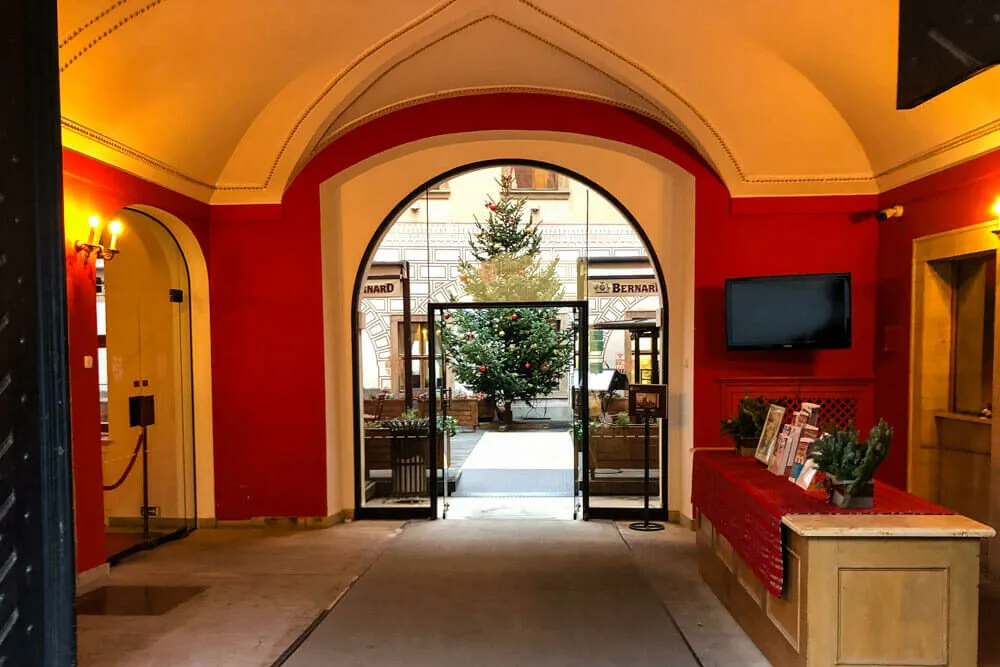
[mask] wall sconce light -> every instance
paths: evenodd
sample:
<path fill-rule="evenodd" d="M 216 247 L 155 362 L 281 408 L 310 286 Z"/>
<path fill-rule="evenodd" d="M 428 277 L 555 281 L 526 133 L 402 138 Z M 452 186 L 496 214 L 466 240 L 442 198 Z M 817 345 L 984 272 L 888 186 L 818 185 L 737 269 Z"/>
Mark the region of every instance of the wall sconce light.
<path fill-rule="evenodd" d="M 1000 236 L 1000 198 L 998 198 L 993 205 L 992 210 L 996 218 L 996 224 L 991 231 L 996 235 Z"/>
<path fill-rule="evenodd" d="M 533 213 L 538 213 L 540 210 L 540 208 L 536 206 L 537 207 L 531 207 L 530 210 Z"/>
<path fill-rule="evenodd" d="M 109 245 L 105 247 L 101 242 L 103 231 L 100 219 L 96 216 L 90 216 L 89 221 L 90 230 L 87 241 L 76 241 L 75 246 L 76 251 L 84 254 L 84 264 L 88 262 L 91 255 L 95 254 L 106 261 L 113 259 L 119 252 L 117 245 L 118 239 L 122 231 L 122 225 L 120 221 L 114 220 L 109 223 L 108 230 L 111 236 Z"/>
<path fill-rule="evenodd" d="M 416 213 L 420 211 L 420 206 L 418 205 L 413 205 L 409 208 L 411 212 Z"/>

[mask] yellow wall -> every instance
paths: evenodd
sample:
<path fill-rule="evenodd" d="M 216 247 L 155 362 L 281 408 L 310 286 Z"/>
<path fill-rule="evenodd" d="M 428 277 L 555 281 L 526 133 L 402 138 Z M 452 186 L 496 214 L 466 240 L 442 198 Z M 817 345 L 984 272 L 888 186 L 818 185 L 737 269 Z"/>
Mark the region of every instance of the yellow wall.
<path fill-rule="evenodd" d="M 156 422 L 148 432 L 149 468 L 149 503 L 160 508 L 160 516 L 166 518 L 192 517 L 194 496 L 189 315 L 190 292 L 184 260 L 176 244 L 164 228 L 146 216 L 123 210 L 119 215 L 126 229 L 119 244 L 121 253 L 105 266 L 106 287 L 110 441 L 103 447 L 104 483 L 115 481 L 123 471 L 136 444 L 139 428 L 129 428 L 128 397 L 140 392 L 155 395 Z M 105 515 L 110 518 L 138 516 L 142 498 L 140 458 L 125 484 L 117 490 L 105 492 Z M 171 288 L 184 290 L 184 302 L 179 304 L 168 301 Z M 133 382 L 147 380 L 149 386 L 136 389 Z"/>

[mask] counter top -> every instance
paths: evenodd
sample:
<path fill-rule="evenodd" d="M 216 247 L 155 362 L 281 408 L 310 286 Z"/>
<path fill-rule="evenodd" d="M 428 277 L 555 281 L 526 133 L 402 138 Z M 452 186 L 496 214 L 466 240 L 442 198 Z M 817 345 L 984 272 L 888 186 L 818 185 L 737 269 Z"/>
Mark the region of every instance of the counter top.
<path fill-rule="evenodd" d="M 993 528 L 960 515 L 846 514 L 787 514 L 782 517 L 782 523 L 795 533 L 807 537 L 838 537 L 861 538 L 897 537 L 985 538 L 990 538 L 996 534 Z"/>

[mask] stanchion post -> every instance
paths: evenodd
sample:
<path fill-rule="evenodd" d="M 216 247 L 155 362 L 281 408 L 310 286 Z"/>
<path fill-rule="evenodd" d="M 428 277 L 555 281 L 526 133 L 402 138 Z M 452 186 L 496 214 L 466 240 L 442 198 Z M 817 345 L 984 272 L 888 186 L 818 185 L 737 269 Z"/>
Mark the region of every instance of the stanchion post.
<path fill-rule="evenodd" d="M 643 488 L 644 505 L 643 510 L 643 522 L 631 523 L 628 527 L 632 530 L 647 532 L 661 531 L 665 528 L 662 524 L 651 522 L 649 516 L 649 493 L 650 459 L 649 453 L 650 445 L 650 418 L 648 414 L 643 417 L 644 423 L 644 465 Z"/>

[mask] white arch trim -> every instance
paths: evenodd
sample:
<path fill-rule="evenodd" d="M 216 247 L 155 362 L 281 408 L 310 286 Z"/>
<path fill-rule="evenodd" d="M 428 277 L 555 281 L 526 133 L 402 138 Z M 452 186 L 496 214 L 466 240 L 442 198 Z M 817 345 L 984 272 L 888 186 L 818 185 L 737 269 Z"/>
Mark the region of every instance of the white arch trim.
<path fill-rule="evenodd" d="M 190 284 L 190 305 L 192 336 L 192 379 L 194 416 L 197 510 L 199 522 L 207 521 L 210 525 L 216 516 L 215 505 L 214 448 L 213 435 L 211 337 L 208 270 L 205 256 L 197 239 L 189 227 L 176 217 L 158 208 L 144 205 L 132 205 L 127 207 L 147 214 L 162 224 L 174 237 L 187 264 Z"/>
<path fill-rule="evenodd" d="M 352 343 L 351 312 L 356 275 L 367 246 L 385 217 L 417 187 L 456 166 L 497 159 L 531 159 L 552 163 L 592 179 L 620 201 L 639 222 L 661 264 L 668 293 L 669 320 L 668 341 L 670 359 L 668 370 L 670 420 L 668 426 L 668 509 L 691 519 L 690 487 L 693 438 L 694 249 L 695 177 L 663 157 L 620 143 L 575 134 L 548 132 L 486 132 L 445 135 L 400 146 L 361 162 L 320 185 L 323 267 L 326 392 L 328 514 L 352 510 L 354 501 L 354 407 Z"/>

